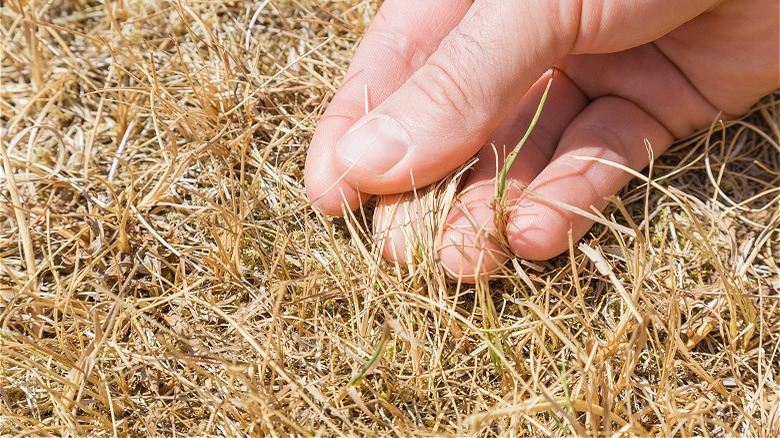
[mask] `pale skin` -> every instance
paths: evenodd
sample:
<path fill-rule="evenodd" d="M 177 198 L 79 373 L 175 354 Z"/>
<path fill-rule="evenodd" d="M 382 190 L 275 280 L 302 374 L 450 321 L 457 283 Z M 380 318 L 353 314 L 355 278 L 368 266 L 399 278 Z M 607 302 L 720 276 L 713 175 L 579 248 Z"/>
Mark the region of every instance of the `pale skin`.
<path fill-rule="evenodd" d="M 776 0 L 621 1 L 441 0 L 387 1 L 383 4 L 363 38 L 341 86 L 318 124 L 306 161 L 305 183 L 310 200 L 322 211 L 335 216 L 357 208 L 374 194 L 386 195 L 378 201 L 375 227 L 386 258 L 402 262 L 407 251 L 403 233 L 392 232 L 409 216 L 388 214 L 396 202 L 411 204 L 409 191 L 441 180 L 476 155 L 479 159 L 468 175 L 456 204 L 451 210 L 437 251 L 442 265 L 451 276 L 469 282 L 489 277 L 512 255 L 537 261 L 553 257 L 569 248 L 569 231 L 574 239 L 582 238 L 593 222 L 560 205 L 569 205 L 584 210 L 601 209 L 632 177 L 618 167 L 580 157 L 598 157 L 639 171 L 649 165 L 648 143 L 657 157 L 675 141 L 717 121 L 741 115 L 763 96 L 780 86 L 780 6 Z M 495 228 L 495 168 L 523 134 L 537 106 L 552 66 L 556 74 L 541 119 L 508 175 L 506 228 Z M 365 114 L 366 89 L 371 111 Z M 507 242 L 509 255 L 496 240 Z"/>

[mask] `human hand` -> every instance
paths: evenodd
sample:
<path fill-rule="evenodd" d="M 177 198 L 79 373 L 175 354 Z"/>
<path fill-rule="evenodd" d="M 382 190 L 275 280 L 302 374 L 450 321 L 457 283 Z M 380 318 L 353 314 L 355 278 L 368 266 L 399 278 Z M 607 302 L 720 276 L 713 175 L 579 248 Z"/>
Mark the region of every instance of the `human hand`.
<path fill-rule="evenodd" d="M 748 0 L 677 2 L 650 0 L 636 2 L 583 0 L 566 2 L 546 1 L 385 1 L 366 33 L 341 86 L 318 125 L 306 160 L 305 183 L 310 200 L 327 214 L 340 214 L 344 205 L 354 210 L 372 194 L 387 195 L 377 203 L 376 232 L 386 231 L 384 256 L 403 262 L 406 243 L 401 233 L 392 232 L 412 214 L 392 215 L 393 203 L 402 202 L 415 209 L 408 191 L 439 181 L 476 154 L 479 159 L 467 177 L 457 205 L 450 212 L 439 249 L 440 260 L 450 274 L 468 281 L 495 271 L 508 257 L 495 240 L 495 177 L 504 157 L 519 140 L 535 110 L 553 64 L 557 71 L 542 117 L 508 175 L 506 241 L 514 255 L 529 259 L 547 259 L 567 249 L 569 229 L 577 240 L 592 226 L 591 220 L 559 206 L 565 203 L 582 210 L 606 207 L 606 201 L 632 178 L 614 166 L 576 158 L 580 156 L 598 157 L 639 170 L 648 165 L 647 139 L 657 157 L 674 141 L 708 125 L 719 116 L 726 118 L 742 114 L 757 100 L 780 85 L 780 42 L 777 1 Z M 365 88 L 372 111 L 364 115 Z"/>

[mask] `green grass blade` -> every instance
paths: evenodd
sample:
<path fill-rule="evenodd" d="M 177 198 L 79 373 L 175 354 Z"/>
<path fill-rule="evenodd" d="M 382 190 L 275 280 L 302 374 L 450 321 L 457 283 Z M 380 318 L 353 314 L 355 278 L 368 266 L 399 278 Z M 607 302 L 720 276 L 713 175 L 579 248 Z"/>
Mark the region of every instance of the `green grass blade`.
<path fill-rule="evenodd" d="M 348 386 L 355 386 L 362 380 L 364 376 L 370 373 L 374 369 L 383 353 L 390 339 L 390 328 L 386 323 L 382 330 L 382 336 L 379 345 L 367 363 L 363 367 L 359 373 L 348 383 Z"/>
<path fill-rule="evenodd" d="M 506 177 L 518 154 L 534 129 L 538 121 L 550 90 L 554 75 L 554 69 L 549 79 L 536 111 L 525 133 L 519 142 L 512 151 L 506 158 L 505 162 L 500 174 L 497 187 L 497 200 L 499 204 L 503 203 L 506 181 Z"/>

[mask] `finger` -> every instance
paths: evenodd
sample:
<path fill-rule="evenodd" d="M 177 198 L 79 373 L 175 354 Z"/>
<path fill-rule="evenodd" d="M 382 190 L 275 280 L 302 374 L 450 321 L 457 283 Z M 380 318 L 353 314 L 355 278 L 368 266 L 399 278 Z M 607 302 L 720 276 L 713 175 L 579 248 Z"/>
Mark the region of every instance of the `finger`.
<path fill-rule="evenodd" d="M 506 232 L 509 246 L 518 257 L 536 260 L 548 259 L 566 250 L 568 246 L 568 233 L 570 229 L 575 240 L 581 238 L 592 225 L 592 221 L 570 209 L 560 207 L 566 205 L 581 210 L 603 209 L 607 203 L 607 197 L 617 193 L 631 178 L 630 174 L 613 166 L 577 157 L 593 157 L 613 162 L 639 171 L 649 164 L 648 152 L 645 146 L 645 138 L 649 142 L 655 155 L 659 155 L 669 147 L 674 137 L 663 125 L 634 103 L 620 97 L 604 96 L 593 101 L 572 123 L 566 130 L 550 163 L 530 184 L 527 192 L 514 201 L 509 214 Z"/>
<path fill-rule="evenodd" d="M 373 219 L 374 241 L 381 249 L 381 253 L 385 259 L 403 264 L 407 263 L 412 260 L 412 255 L 406 251 L 415 247 L 420 228 L 416 226 L 420 218 L 420 213 L 424 210 L 424 206 L 418 204 L 413 193 L 405 193 L 403 194 L 382 196 L 378 197 Z"/>
<path fill-rule="evenodd" d="M 481 276 L 489 276 L 505 263 L 507 255 L 497 235 L 496 222 L 495 210 L 496 188 L 495 182 L 498 169 L 503 167 L 503 159 L 514 147 L 527 128 L 541 98 L 549 76 L 547 73 L 535 84 L 521 102 L 512 118 L 498 134 L 498 161 L 493 147 L 484 147 L 479 154 L 480 160 L 468 178 L 459 201 L 448 215 L 446 227 L 439 244 L 439 254 L 442 265 L 450 275 L 471 283 Z M 507 175 L 508 196 L 517 196 L 518 188 L 527 186 L 547 165 L 554 152 L 560 138 L 567 126 L 588 103 L 587 99 L 577 87 L 563 74 L 557 72 L 539 121 Z"/>
<path fill-rule="evenodd" d="M 425 186 L 442 178 L 468 160 L 488 139 L 489 135 L 505 121 L 517 103 L 536 79 L 569 49 L 577 21 L 572 11 L 559 11 L 569 7 L 569 3 L 545 2 L 531 2 L 519 8 L 515 2 L 481 1 L 474 4 L 460 23 L 442 42 L 423 67 L 413 74 L 405 84 L 373 111 L 357 122 L 336 146 L 340 167 L 350 185 L 368 193 L 385 194 L 398 193 Z"/>
<path fill-rule="evenodd" d="M 629 49 L 655 40 L 672 31 L 701 14 L 714 8 L 725 0 L 706 0 L 669 3 L 663 0 L 621 1 L 600 1 L 586 0 L 581 2 L 582 8 L 580 12 L 578 32 L 570 53 L 611 53 Z"/>
<path fill-rule="evenodd" d="M 565 58 L 556 66 L 566 73 L 591 100 L 610 95 L 621 97 L 634 103 L 651 116 L 660 122 L 677 138 L 685 137 L 697 130 L 710 125 L 719 112 L 689 81 L 686 77 L 655 44 L 648 44 L 629 50 L 603 55 L 574 55 Z"/>
<path fill-rule="evenodd" d="M 308 196 L 317 207 L 329 214 L 340 214 L 344 202 L 351 209 L 357 208 L 366 198 L 352 187 L 342 181 L 340 167 L 336 165 L 334 149 L 337 142 L 354 122 L 365 114 L 366 89 L 369 107 L 377 106 L 396 90 L 418 69 L 422 66 L 444 37 L 462 18 L 470 6 L 470 1 L 431 0 L 426 2 L 406 1 L 388 1 L 383 4 L 364 36 L 341 86 L 320 120 L 308 151 L 305 169 L 305 184 Z"/>
<path fill-rule="evenodd" d="M 435 225 L 438 220 L 441 198 L 437 197 L 442 194 L 432 185 L 419 190 L 395 195 L 387 195 L 378 197 L 373 219 L 374 235 L 374 240 L 379 247 L 384 258 L 392 262 L 396 262 L 402 265 L 407 265 L 423 253 L 433 249 L 435 236 Z"/>

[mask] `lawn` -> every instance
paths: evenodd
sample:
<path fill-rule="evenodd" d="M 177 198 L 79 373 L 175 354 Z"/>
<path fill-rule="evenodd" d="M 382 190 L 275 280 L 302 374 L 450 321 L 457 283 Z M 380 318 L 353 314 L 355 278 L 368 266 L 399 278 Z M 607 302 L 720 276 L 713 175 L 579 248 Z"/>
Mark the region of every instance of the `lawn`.
<path fill-rule="evenodd" d="M 371 237 L 372 206 L 341 218 L 323 217 L 309 205 L 302 183 L 304 156 L 320 114 L 338 86 L 361 35 L 379 5 L 375 2 L 131 0 L 114 1 L 10 0 L 0 5 L 2 40 L 0 124 L 0 435 L 235 436 L 276 435 L 709 435 L 780 436 L 780 91 L 766 97 L 741 119 L 723 122 L 678 143 L 614 198 L 599 224 L 567 253 L 547 262 L 511 261 L 496 280 L 475 285 L 455 284 L 444 275 L 430 246 L 455 180 L 424 193 L 432 212 L 421 232 L 417 259 L 406 269 L 385 263 Z"/>

